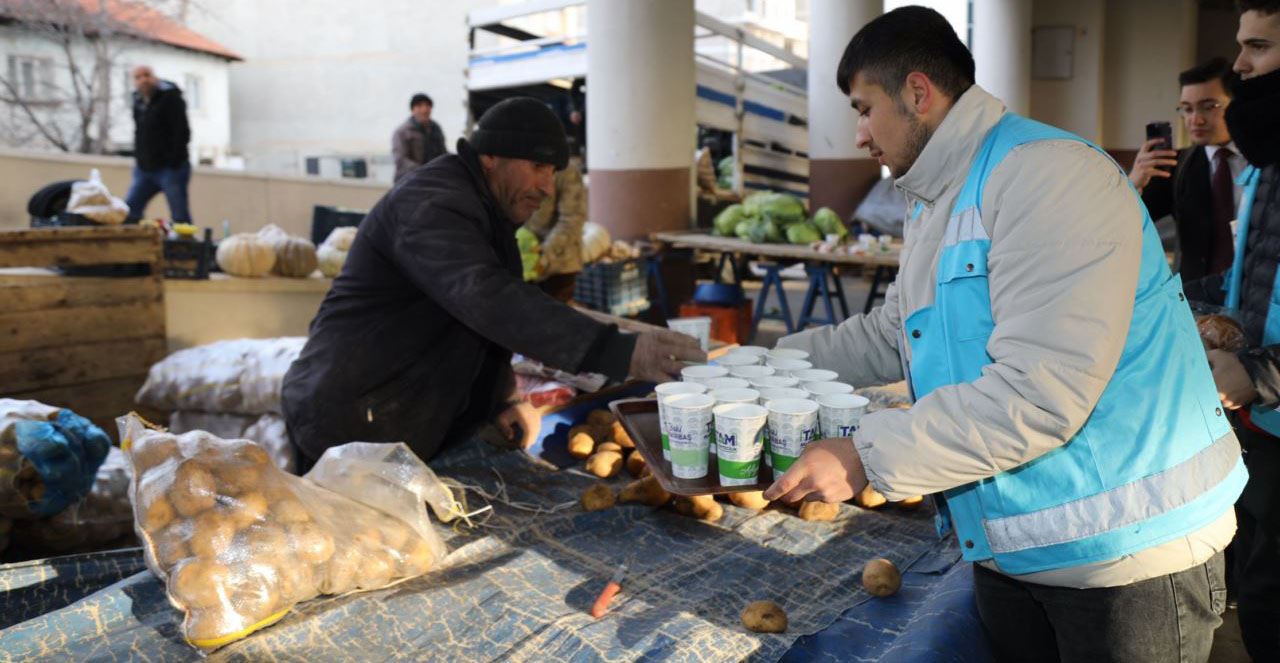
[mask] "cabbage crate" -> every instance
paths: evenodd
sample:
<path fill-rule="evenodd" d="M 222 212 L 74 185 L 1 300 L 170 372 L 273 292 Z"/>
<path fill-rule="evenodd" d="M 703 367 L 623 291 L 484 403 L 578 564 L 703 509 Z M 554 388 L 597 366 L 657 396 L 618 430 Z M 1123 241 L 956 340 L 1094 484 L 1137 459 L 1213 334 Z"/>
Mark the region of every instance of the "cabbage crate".
<path fill-rule="evenodd" d="M 641 258 L 610 262 L 601 262 L 584 265 L 575 282 L 574 300 L 585 307 L 617 316 L 633 316 L 649 309 L 648 284 Z"/>
<path fill-rule="evenodd" d="M 115 437 L 113 418 L 136 408 L 134 398 L 151 366 L 166 355 L 166 323 L 162 280 L 162 239 L 159 230 L 135 226 L 77 227 L 0 231 L 0 397 L 37 400 L 55 406 L 69 408 L 88 418 Z M 99 276 L 67 276 L 52 268 L 99 267 L 120 265 L 140 266 L 123 272 L 143 275 L 117 277 Z"/>

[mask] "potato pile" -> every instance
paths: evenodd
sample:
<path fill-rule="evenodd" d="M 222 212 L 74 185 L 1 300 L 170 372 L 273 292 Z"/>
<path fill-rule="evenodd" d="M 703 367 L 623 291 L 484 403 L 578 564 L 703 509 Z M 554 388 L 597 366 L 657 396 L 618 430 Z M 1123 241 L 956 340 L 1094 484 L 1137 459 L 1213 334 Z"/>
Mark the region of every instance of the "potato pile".
<path fill-rule="evenodd" d="M 568 434 L 568 450 L 574 457 L 586 460 L 585 466 L 587 471 L 600 478 L 611 478 L 617 476 L 624 468 L 634 477 L 639 478 L 645 474 L 645 462 L 622 425 L 608 410 L 596 410 L 589 413 L 585 423 L 572 427 Z"/>
<path fill-rule="evenodd" d="M 194 645 L 212 649 L 242 637 L 281 618 L 293 604 L 321 595 L 384 587 L 395 579 L 419 575 L 429 570 L 437 558 L 428 542 L 405 522 L 300 478 L 278 471 L 262 448 L 245 440 L 224 440 L 199 430 L 179 436 L 149 430 L 132 438 L 129 453 L 134 469 L 133 496 L 135 528 L 145 547 L 148 565 L 167 585 L 171 602 L 186 613 L 183 632 Z"/>

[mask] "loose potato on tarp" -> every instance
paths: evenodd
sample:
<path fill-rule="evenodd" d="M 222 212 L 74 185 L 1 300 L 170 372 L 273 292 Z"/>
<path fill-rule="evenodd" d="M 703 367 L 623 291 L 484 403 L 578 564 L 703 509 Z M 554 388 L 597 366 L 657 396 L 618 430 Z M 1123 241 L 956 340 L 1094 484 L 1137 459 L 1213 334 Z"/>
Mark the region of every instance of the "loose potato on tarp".
<path fill-rule="evenodd" d="M 748 604 L 741 614 L 741 621 L 746 628 L 756 633 L 784 633 L 788 626 L 788 619 L 784 610 L 773 601 L 761 600 Z"/>

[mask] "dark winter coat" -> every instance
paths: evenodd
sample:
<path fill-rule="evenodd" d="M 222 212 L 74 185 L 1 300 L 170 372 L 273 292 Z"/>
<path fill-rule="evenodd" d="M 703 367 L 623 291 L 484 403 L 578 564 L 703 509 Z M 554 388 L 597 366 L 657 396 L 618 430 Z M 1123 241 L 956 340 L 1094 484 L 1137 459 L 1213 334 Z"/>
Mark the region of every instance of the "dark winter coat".
<path fill-rule="evenodd" d="M 588 370 L 625 378 L 635 340 L 568 308 L 524 281 L 513 226 L 491 196 L 475 153 L 465 141 L 459 141 L 457 155 L 448 155 L 410 173 L 377 203 L 361 224 L 344 266 L 311 324 L 309 342 L 284 378 L 283 403 L 290 434 L 306 460 L 315 461 L 328 447 L 351 441 L 406 441 L 422 459 L 430 459 L 444 443 L 467 436 L 506 406 L 514 389 L 509 360 L 513 351 L 567 371 Z"/>
<path fill-rule="evenodd" d="M 135 124 L 134 149 L 137 166 L 145 172 L 181 166 L 189 160 L 188 145 L 191 135 L 186 113 L 186 106 L 180 89 L 171 82 L 161 80 L 149 99 L 137 91 L 133 92 L 133 115 Z"/>
<path fill-rule="evenodd" d="M 1215 241 L 1210 180 L 1210 164 L 1204 148 L 1200 146 L 1181 150 L 1178 155 L 1178 164 L 1170 178 L 1152 178 L 1141 194 L 1153 220 L 1172 214 L 1175 220 L 1181 257 L 1179 271 L 1185 283 L 1210 275 L 1211 252 Z"/>
<path fill-rule="evenodd" d="M 410 170 L 433 160 L 437 157 L 447 153 L 443 131 L 439 125 L 432 119 L 425 128 L 411 116 L 394 131 L 392 139 L 392 150 L 395 163 L 395 181 L 399 181 Z"/>

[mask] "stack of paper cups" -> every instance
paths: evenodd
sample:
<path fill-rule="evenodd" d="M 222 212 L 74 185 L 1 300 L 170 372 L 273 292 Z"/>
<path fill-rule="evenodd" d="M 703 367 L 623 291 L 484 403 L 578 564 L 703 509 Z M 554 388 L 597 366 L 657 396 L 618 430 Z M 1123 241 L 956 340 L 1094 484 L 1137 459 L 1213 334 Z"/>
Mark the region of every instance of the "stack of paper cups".
<path fill-rule="evenodd" d="M 810 357 L 808 352 L 803 350 L 787 348 L 775 348 L 767 352 L 766 357 L 773 359 L 783 359 L 806 360 Z"/>
<path fill-rule="evenodd" d="M 775 369 L 775 375 L 789 376 L 795 371 L 808 369 L 812 369 L 812 364 L 806 360 L 786 358 L 775 358 L 771 357 L 766 360 L 767 365 Z"/>
<path fill-rule="evenodd" d="M 702 351 L 707 352 L 709 348 L 711 325 L 712 321 L 709 316 L 668 319 L 668 327 L 672 330 L 693 337 L 698 340 Z"/>
<path fill-rule="evenodd" d="M 711 396 L 704 394 L 677 394 L 665 397 L 663 410 L 668 434 L 673 475 L 678 478 L 693 479 L 706 476 L 708 471 L 710 437 L 713 433 L 712 422 L 712 412 L 715 402 Z"/>
<path fill-rule="evenodd" d="M 660 428 L 660 434 L 663 456 L 664 460 L 670 460 L 670 446 L 664 411 L 665 407 L 663 402 L 666 397 L 679 394 L 701 394 L 706 392 L 706 386 L 696 382 L 668 382 L 660 384 L 655 387 L 655 393 L 657 398 Z"/>
<path fill-rule="evenodd" d="M 770 375 L 756 378 L 749 379 L 753 388 L 762 389 L 789 388 L 798 387 L 799 381 L 797 378 L 789 376 Z"/>
<path fill-rule="evenodd" d="M 817 397 L 817 401 L 819 405 L 819 424 L 821 435 L 828 438 L 842 438 L 851 437 L 854 432 L 858 430 L 859 422 L 869 404 L 869 400 L 862 396 L 854 394 L 828 394 Z"/>
<path fill-rule="evenodd" d="M 731 352 L 714 360 L 714 364 L 722 366 L 731 369 L 738 366 L 752 366 L 760 364 L 760 357 L 753 355 L 742 353 Z"/>
<path fill-rule="evenodd" d="M 714 390 L 708 393 L 716 400 L 716 405 L 742 403 L 757 404 L 759 400 L 759 392 L 753 389 L 747 388 L 723 388 Z M 709 451 L 710 455 L 717 456 L 717 446 L 713 437 Z"/>
<path fill-rule="evenodd" d="M 760 459 L 763 448 L 762 432 L 769 415 L 768 411 L 761 406 L 747 403 L 732 403 L 715 406 L 714 414 L 720 484 L 726 486 L 754 485 L 758 481 Z"/>
<path fill-rule="evenodd" d="M 836 381 L 839 375 L 834 371 L 825 369 L 811 368 L 793 371 L 791 376 L 797 378 L 801 383 L 808 382 L 823 382 Z"/>
<path fill-rule="evenodd" d="M 728 376 L 728 371 L 725 367 L 702 365 L 686 366 L 681 371 L 681 380 L 689 382 L 697 382 L 705 384 L 707 380 L 714 378 L 724 377 Z"/>
<path fill-rule="evenodd" d="M 852 386 L 846 383 L 834 382 L 809 382 L 801 384 L 801 388 L 808 392 L 813 397 L 830 394 L 846 393 L 852 393 L 854 390 Z"/>
<path fill-rule="evenodd" d="M 751 386 L 749 381 L 745 379 L 733 377 L 718 377 L 716 378 L 710 378 L 702 381 L 709 391 L 713 391 L 719 389 L 745 389 Z"/>
<path fill-rule="evenodd" d="M 770 450 L 774 472 L 785 472 L 801 454 L 806 446 L 819 438 L 818 403 L 811 400 L 793 399 L 778 399 L 767 402 Z"/>
<path fill-rule="evenodd" d="M 775 369 L 769 366 L 757 365 L 745 365 L 741 366 L 734 366 L 729 368 L 730 375 L 734 377 L 750 380 L 760 377 L 771 376 L 775 373 Z"/>

